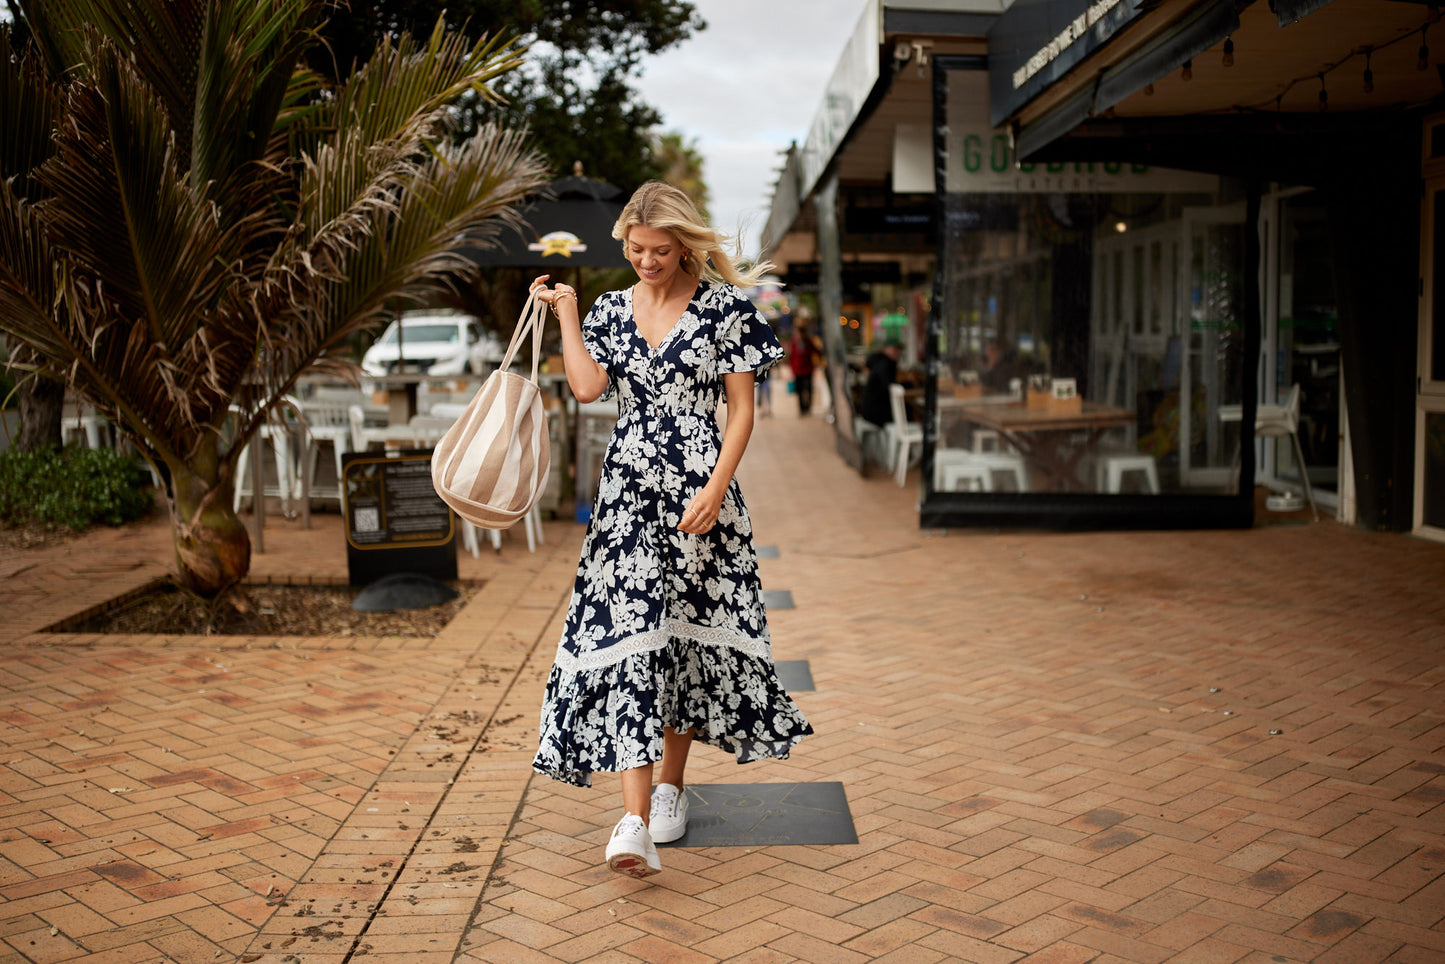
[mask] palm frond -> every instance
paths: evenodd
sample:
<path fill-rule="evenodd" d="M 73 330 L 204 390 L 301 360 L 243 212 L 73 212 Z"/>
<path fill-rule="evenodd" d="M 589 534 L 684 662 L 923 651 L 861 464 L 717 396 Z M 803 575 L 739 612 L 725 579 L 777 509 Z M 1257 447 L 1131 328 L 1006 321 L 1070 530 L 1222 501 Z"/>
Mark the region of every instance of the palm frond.
<path fill-rule="evenodd" d="M 45 223 L 36 205 L 16 196 L 8 182 L 0 182 L 0 314 L 7 335 L 30 350 L 29 368 L 66 381 L 126 432 L 128 437 L 150 454 L 168 450 L 165 434 L 148 430 L 155 422 L 146 415 L 152 407 L 142 391 L 137 399 L 137 382 L 112 378 L 106 348 L 106 325 L 87 333 L 75 322 L 75 308 L 95 307 L 96 299 L 83 297 L 73 286 L 67 258 L 49 244 Z M 129 366 L 131 370 L 144 367 L 143 359 Z"/>
<path fill-rule="evenodd" d="M 216 197 L 224 204 L 239 168 L 265 155 L 280 112 L 293 92 L 293 74 L 305 49 L 314 43 L 330 0 L 253 0 L 247 3 L 219 3 L 207 18 L 194 94 L 196 101 L 195 122 L 186 134 L 193 140 L 191 171 L 198 184 L 213 182 L 217 185 Z"/>
<path fill-rule="evenodd" d="M 378 321 L 389 303 L 399 298 L 415 300 L 452 286 L 476 266 L 458 254 L 460 248 L 493 244 L 505 226 L 518 226 L 520 203 L 547 180 L 546 162 L 526 146 L 525 133 L 487 125 L 463 146 L 439 148 L 411 174 L 396 199 L 395 208 L 344 252 L 338 275 L 312 279 L 307 288 L 308 299 L 293 300 L 287 338 L 267 343 L 281 370 L 301 371 L 324 359 L 344 340 Z"/>
<path fill-rule="evenodd" d="M 9 25 L 0 25 L 0 117 L 6 119 L 0 125 L 0 179 L 18 178 L 16 189 L 22 196 L 33 197 L 37 189 L 31 176 L 41 162 L 53 153 L 53 135 L 61 109 L 59 88 L 45 75 L 37 56 L 14 50 Z"/>
<path fill-rule="evenodd" d="M 33 204 L 17 195 L 10 180 L 0 180 L 0 318 L 4 318 L 4 331 L 29 345 L 46 358 L 63 358 L 75 347 L 65 336 L 57 315 L 64 307 L 59 303 L 56 273 L 56 253 L 51 249 L 43 221 Z"/>
<path fill-rule="evenodd" d="M 21 0 L 20 5 L 46 55 L 53 77 L 69 77 L 87 61 L 88 33 L 93 32 L 110 40 L 120 49 L 125 51 L 164 104 L 180 130 L 190 130 L 196 73 L 207 7 L 216 6 L 215 0 L 168 0 L 160 5 L 139 0 Z M 189 142 L 182 145 L 183 152 L 189 152 Z"/>
<path fill-rule="evenodd" d="M 520 65 L 522 49 L 500 38 L 483 38 L 473 43 L 461 35 L 448 32 L 441 20 L 424 46 L 409 35 L 384 39 L 374 55 L 326 102 L 326 109 L 295 120 L 291 143 L 294 150 L 311 155 L 334 132 L 354 127 L 371 141 L 430 137 L 444 117 L 444 109 L 468 91 L 489 100 L 498 98 L 488 85 L 494 78 Z"/>
<path fill-rule="evenodd" d="M 53 243 L 69 252 L 85 271 L 104 283 L 106 294 L 126 317 L 146 321 L 161 353 L 175 349 L 216 306 L 231 277 L 216 206 L 196 195 L 178 163 L 177 141 L 162 103 L 112 44 L 103 41 L 95 56 L 94 84 L 73 84 L 67 121 L 59 136 L 59 153 L 41 168 L 41 181 L 54 195 L 44 203 Z"/>

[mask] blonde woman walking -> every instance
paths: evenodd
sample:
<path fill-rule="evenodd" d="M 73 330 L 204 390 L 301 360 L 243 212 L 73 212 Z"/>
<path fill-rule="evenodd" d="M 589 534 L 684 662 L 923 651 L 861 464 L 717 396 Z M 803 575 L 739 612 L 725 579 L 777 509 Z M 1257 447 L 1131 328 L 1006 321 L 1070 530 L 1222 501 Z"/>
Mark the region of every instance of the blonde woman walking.
<path fill-rule="evenodd" d="M 754 381 L 784 356 L 767 323 L 737 288 L 754 284 L 768 264 L 741 273 L 683 191 L 654 181 L 634 193 L 613 229 L 638 277 L 636 285 L 603 295 L 581 321 L 575 291 L 538 277 L 532 287 L 560 318 L 566 372 L 572 392 L 583 403 L 616 395 L 620 416 L 608 446 L 563 635 L 546 688 L 535 769 L 561 781 L 588 787 L 593 771 L 619 771 L 624 811 L 606 847 L 606 862 L 616 871 L 642 878 L 662 869 L 654 843 L 676 841 L 686 832 L 685 764 L 694 739 L 715 745 L 743 762 L 786 755 L 812 729 L 777 681 L 748 515 L 734 475 L 753 429 Z M 720 433 L 715 415 L 721 397 L 727 404 L 726 430 Z"/>

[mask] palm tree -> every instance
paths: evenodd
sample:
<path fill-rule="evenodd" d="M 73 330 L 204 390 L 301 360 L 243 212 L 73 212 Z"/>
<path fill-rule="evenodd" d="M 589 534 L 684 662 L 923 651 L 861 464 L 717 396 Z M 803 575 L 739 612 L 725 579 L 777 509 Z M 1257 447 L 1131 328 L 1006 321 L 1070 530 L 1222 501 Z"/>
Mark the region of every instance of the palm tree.
<path fill-rule="evenodd" d="M 491 98 L 490 81 L 520 63 L 520 50 L 496 41 L 468 42 L 439 23 L 429 39 L 387 38 L 368 62 L 334 84 L 303 65 L 335 0 L 18 0 L 33 41 L 20 50 L 7 26 L 0 30 L 0 321 L 30 371 L 63 379 L 116 425 L 157 470 L 168 491 L 178 569 L 184 584 L 205 595 L 217 595 L 241 579 L 250 567 L 250 539 L 230 505 L 241 449 L 303 372 L 353 370 L 341 353 L 349 336 L 378 322 L 389 304 L 422 298 L 452 284 L 467 265 L 453 253 L 458 246 L 490 243 L 547 173 L 521 132 L 485 126 L 461 143 L 447 137 L 451 105 L 466 92 Z"/>

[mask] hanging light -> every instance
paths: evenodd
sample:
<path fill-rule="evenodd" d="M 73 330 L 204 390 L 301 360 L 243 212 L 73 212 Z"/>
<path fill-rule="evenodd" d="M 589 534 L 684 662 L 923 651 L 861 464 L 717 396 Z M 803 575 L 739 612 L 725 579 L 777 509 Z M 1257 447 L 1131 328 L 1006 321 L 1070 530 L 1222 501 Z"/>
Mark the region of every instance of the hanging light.
<path fill-rule="evenodd" d="M 1328 111 L 1328 94 L 1325 84 L 1325 77 L 1323 71 L 1318 75 L 1320 80 L 1321 88 L 1318 96 L 1319 104 L 1319 111 Z"/>
<path fill-rule="evenodd" d="M 1227 68 L 1234 66 L 1234 45 L 1231 37 L 1227 37 L 1224 43 L 1222 59 L 1222 65 Z"/>
<path fill-rule="evenodd" d="M 1192 80 L 1192 59 L 1183 62 L 1181 74 L 1181 79 L 1186 82 Z"/>
<path fill-rule="evenodd" d="M 1424 71 L 1428 69 L 1430 56 L 1427 40 L 1428 23 L 1421 28 L 1421 45 L 1418 52 L 1417 71 Z"/>
<path fill-rule="evenodd" d="M 1370 64 L 1372 49 L 1367 47 L 1365 50 L 1366 62 L 1363 77 L 1362 91 L 1366 94 L 1370 94 L 1374 92 L 1373 73 Z"/>

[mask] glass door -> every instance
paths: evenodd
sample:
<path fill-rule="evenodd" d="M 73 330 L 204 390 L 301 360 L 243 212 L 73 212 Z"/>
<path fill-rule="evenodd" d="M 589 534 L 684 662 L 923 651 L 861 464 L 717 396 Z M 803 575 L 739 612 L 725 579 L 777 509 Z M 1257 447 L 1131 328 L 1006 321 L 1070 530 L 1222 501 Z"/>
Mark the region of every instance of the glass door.
<path fill-rule="evenodd" d="M 1339 328 L 1325 208 L 1316 191 L 1294 191 L 1273 195 L 1263 207 L 1267 235 L 1276 239 L 1276 246 L 1266 270 L 1265 358 L 1258 393 L 1262 403 L 1283 403 L 1296 383 L 1301 387 L 1299 439 L 1314 496 L 1321 505 L 1336 504 L 1342 453 Z M 1303 480 L 1291 439 L 1283 438 L 1261 446 L 1260 480 L 1274 488 L 1301 491 Z"/>
<path fill-rule="evenodd" d="M 1242 397 L 1242 372 L 1254 373 L 1254 365 L 1243 364 L 1244 286 L 1246 266 L 1245 231 L 1254 227 L 1244 225 L 1244 204 L 1215 208 L 1185 208 L 1182 223 L 1182 236 L 1179 248 L 1179 290 L 1183 356 L 1180 372 L 1180 400 L 1178 411 L 1181 482 L 1187 487 L 1222 492 L 1238 491 L 1240 428 L 1237 420 L 1230 422 L 1221 416 L 1221 407 L 1238 406 Z"/>
<path fill-rule="evenodd" d="M 1417 379 L 1416 456 L 1414 527 L 1418 534 L 1445 542 L 1445 147 L 1438 158 L 1427 157 L 1422 224 L 1421 307 L 1419 325 L 1419 375 Z M 1445 135 L 1445 119 L 1437 118 L 1427 126 L 1426 152 Z M 1439 131 L 1431 137 L 1431 127 Z"/>

